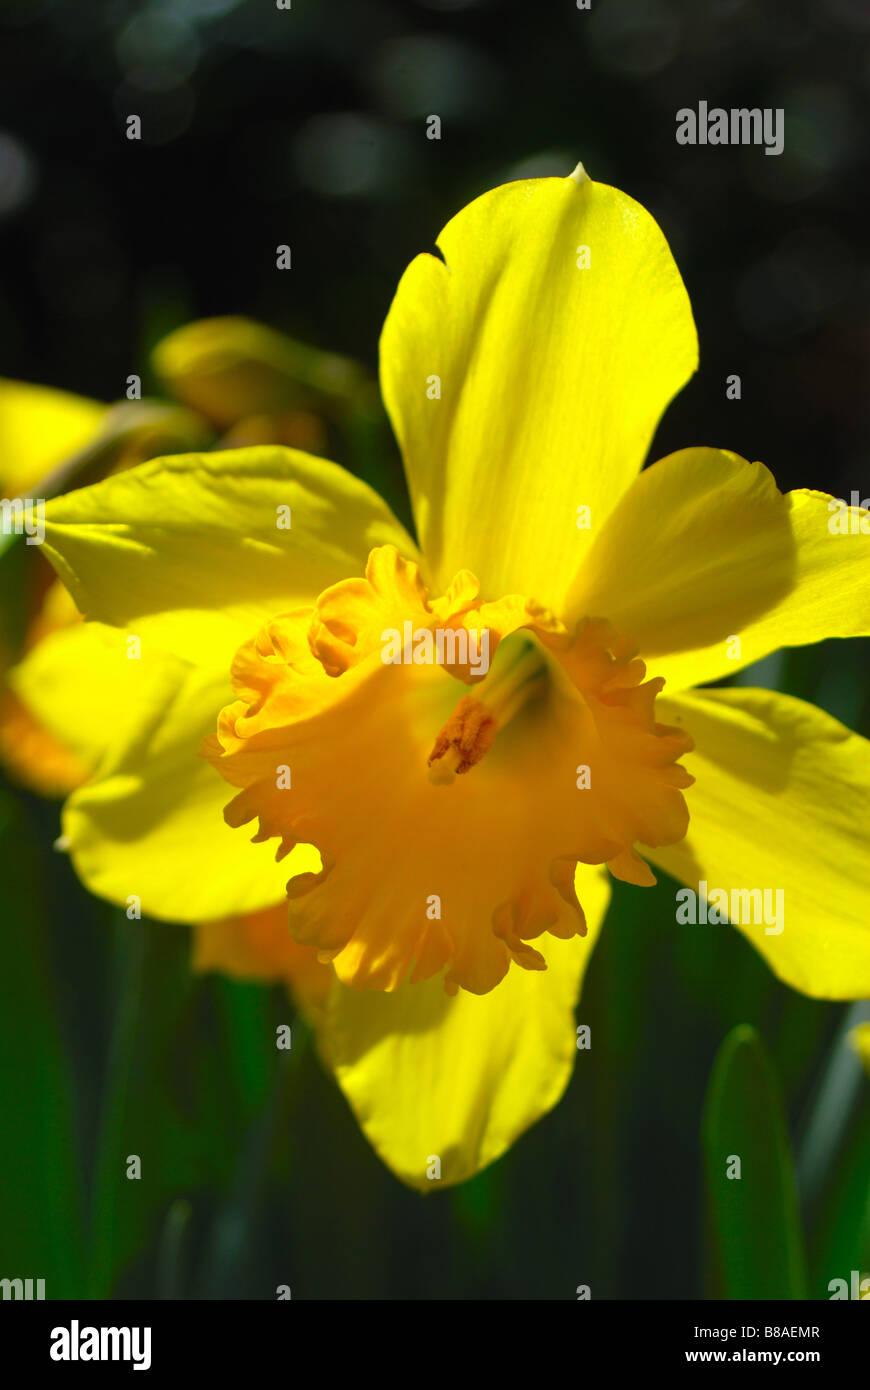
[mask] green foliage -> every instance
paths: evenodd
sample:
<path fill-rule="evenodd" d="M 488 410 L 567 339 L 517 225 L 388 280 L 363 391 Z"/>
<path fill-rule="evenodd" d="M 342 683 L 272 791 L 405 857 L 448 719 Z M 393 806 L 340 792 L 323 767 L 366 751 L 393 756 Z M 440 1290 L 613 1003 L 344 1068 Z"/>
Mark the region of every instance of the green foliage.
<path fill-rule="evenodd" d="M 46 1298 L 81 1296 L 83 1259 L 83 1210 L 74 1104 L 73 1076 L 58 1007 L 59 981 L 55 975 L 45 898 L 26 827 L 17 821 L 15 803 L 5 794 L 0 802 L 0 853 L 3 869 L 2 1010 L 0 1014 L 0 1277 L 45 1279 Z"/>
<path fill-rule="evenodd" d="M 731 1299 L 802 1299 L 806 1297 L 806 1263 L 782 1095 L 771 1060 L 756 1030 L 740 1025 L 729 1034 L 716 1057 L 704 1112 L 703 1133 L 711 1256 L 711 1273 L 714 1295 Z"/>

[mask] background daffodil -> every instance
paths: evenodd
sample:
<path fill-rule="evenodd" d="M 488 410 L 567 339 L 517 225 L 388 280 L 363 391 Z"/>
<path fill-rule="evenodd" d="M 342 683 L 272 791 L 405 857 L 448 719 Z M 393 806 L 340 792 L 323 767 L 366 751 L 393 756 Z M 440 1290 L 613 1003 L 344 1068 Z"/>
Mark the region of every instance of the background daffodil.
<path fill-rule="evenodd" d="M 172 449 L 185 450 L 205 444 L 211 434 L 206 422 L 181 407 L 155 402 L 124 402 L 111 406 L 66 392 L 25 382 L 0 380 L 0 487 L 5 498 L 44 498 L 82 481 L 90 481 Z M 57 738 L 15 690 L 15 664 L 21 655 L 45 644 L 53 654 L 68 699 L 85 679 L 92 699 L 95 684 L 86 673 L 95 644 L 94 632 L 86 631 L 71 597 L 42 558 L 38 544 L 20 547 L 25 602 L 18 609 L 5 603 L 0 620 L 3 683 L 0 689 L 0 757 L 15 780 L 46 796 L 62 796 L 85 780 L 96 760 L 94 749 L 81 743 L 82 728 L 64 721 L 63 738 Z M 94 730 L 105 743 L 109 725 L 94 721 Z M 10 546 L 10 536 L 3 537 L 2 548 Z"/>
<path fill-rule="evenodd" d="M 151 355 L 151 369 L 171 401 L 147 398 L 109 405 L 67 392 L 20 381 L 0 380 L 0 483 L 4 497 L 48 497 L 156 457 L 210 444 L 219 449 L 253 443 L 281 443 L 320 453 L 350 434 L 353 455 L 365 454 L 366 435 L 372 432 L 371 400 L 376 389 L 363 370 L 348 359 L 313 349 L 261 324 L 239 317 L 222 317 L 186 324 L 158 341 Z M 128 697 L 109 689 L 109 708 L 100 711 L 93 696 L 101 684 L 93 670 L 103 657 L 105 635 L 84 627 L 70 596 L 35 546 L 26 548 L 26 611 L 3 610 L 2 657 L 7 679 L 0 700 L 0 756 L 15 779 L 44 796 L 64 795 L 83 782 L 101 757 Z M 62 686 L 64 703 L 68 701 L 85 680 L 91 719 L 63 719 L 59 738 L 50 729 L 55 701 L 42 699 L 46 690 Z M 24 702 L 16 692 L 16 660 L 39 646 L 39 678 L 27 682 L 35 698 Z M 42 724 L 34 705 L 45 704 L 50 725 Z"/>
<path fill-rule="evenodd" d="M 184 406 L 152 399 L 110 405 L 40 385 L 0 380 L 0 455 L 4 496 L 40 496 L 70 489 L 77 481 L 122 471 L 153 456 L 207 442 L 219 449 L 246 443 L 285 443 L 318 453 L 340 439 L 355 459 L 365 461 L 379 431 L 372 401 L 377 387 L 353 361 L 309 347 L 243 317 L 224 317 L 186 324 L 158 342 L 151 355 L 152 369 L 166 393 Z M 0 696 L 0 759 L 14 781 L 45 797 L 64 796 L 85 783 L 118 738 L 126 718 L 135 714 L 140 668 L 118 662 L 118 636 L 100 624 L 84 622 L 69 593 L 36 547 L 20 546 L 26 601 L 24 613 L 3 609 L 3 687 Z M 276 908 L 223 920 L 195 923 L 191 966 L 256 981 L 283 982 L 306 1011 L 317 1006 L 332 977 L 311 952 L 296 945 L 288 934 L 284 903 Z"/>
<path fill-rule="evenodd" d="M 686 449 L 639 473 L 661 413 L 697 365 L 696 337 L 687 296 L 660 229 L 636 202 L 577 173 L 503 186 L 475 201 L 443 229 L 439 257 L 418 256 L 401 281 L 381 338 L 382 392 L 403 453 L 418 541 L 368 487 L 327 462 L 289 449 L 261 447 L 153 461 L 49 504 L 46 550 L 86 616 L 114 632 L 117 662 L 130 633 L 141 639 L 140 679 L 129 724 L 89 782 L 69 799 L 63 826 L 77 870 L 92 889 L 119 903 L 136 893 L 146 914 L 196 922 L 274 908 L 290 879 L 292 935 L 336 977 L 312 1011 L 323 1050 L 371 1141 L 397 1175 L 424 1190 L 432 1154 L 446 1182 L 460 1181 L 493 1159 L 562 1094 L 576 1049 L 571 1011 L 608 899 L 602 868 L 642 885 L 658 864 L 691 886 L 786 887 L 786 929 L 777 937 L 744 927 L 780 978 L 812 995 L 848 999 L 870 992 L 870 937 L 861 907 L 867 891 L 868 744 L 817 709 L 765 690 L 690 691 L 780 647 L 867 633 L 870 615 L 866 536 L 832 534 L 822 493 L 780 494 L 767 469 L 716 449 Z M 379 634 L 408 620 L 491 631 L 496 648 L 492 671 L 476 690 L 466 670 L 383 665 Z M 432 779 L 429 764 L 450 757 L 459 776 Z M 258 844 L 229 827 L 258 819 Z M 210 762 L 238 789 L 223 823 L 227 791 Z M 287 764 L 293 786 L 277 789 L 276 770 Z"/>

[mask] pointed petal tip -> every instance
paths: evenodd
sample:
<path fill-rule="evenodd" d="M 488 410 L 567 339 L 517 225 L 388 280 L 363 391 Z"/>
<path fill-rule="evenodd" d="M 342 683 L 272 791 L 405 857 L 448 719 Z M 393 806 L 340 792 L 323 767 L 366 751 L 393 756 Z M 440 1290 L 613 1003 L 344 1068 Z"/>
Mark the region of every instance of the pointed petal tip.
<path fill-rule="evenodd" d="M 590 181 L 582 161 L 579 161 L 568 177 L 574 181 L 579 187 L 585 182 Z"/>

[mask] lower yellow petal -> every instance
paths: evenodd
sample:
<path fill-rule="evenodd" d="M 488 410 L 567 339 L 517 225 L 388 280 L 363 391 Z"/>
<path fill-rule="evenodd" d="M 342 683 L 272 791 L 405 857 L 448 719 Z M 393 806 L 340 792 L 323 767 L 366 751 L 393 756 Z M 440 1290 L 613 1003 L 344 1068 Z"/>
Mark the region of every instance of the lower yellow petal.
<path fill-rule="evenodd" d="M 282 898 L 289 864 L 276 864 L 272 850 L 231 832 L 223 820 L 225 785 L 198 755 L 199 746 L 227 695 L 226 680 L 164 658 L 141 666 L 134 708 L 123 711 L 123 723 L 114 729 L 112 742 L 94 777 L 70 797 L 63 814 L 63 829 L 77 873 L 93 892 L 125 907 L 135 897 L 143 915 L 184 922 L 204 921 L 269 907 Z M 305 846 L 299 846 L 288 871 L 319 870 L 320 857 Z"/>
<path fill-rule="evenodd" d="M 577 871 L 576 892 L 585 905 L 588 936 L 546 943 L 547 970 L 540 972 L 511 971 L 497 988 L 485 996 L 445 994 L 440 979 L 405 986 L 391 995 L 355 991 L 339 984 L 333 987 L 319 1034 L 322 1050 L 370 1143 L 389 1168 L 405 1183 L 425 1193 L 466 1180 L 500 1156 L 530 1126 L 557 1103 L 569 1080 L 578 1046 L 573 1014 L 584 972 L 607 907 L 610 889 L 604 872 L 584 867 Z"/>
<path fill-rule="evenodd" d="M 105 649 L 99 629 L 88 633 L 68 593 L 58 581 L 52 581 L 26 631 L 24 647 L 28 654 L 4 675 L 5 689 L 0 700 L 0 758 L 13 778 L 41 796 L 57 797 L 66 795 L 85 780 L 93 768 L 114 717 L 114 707 L 109 710 L 107 724 L 104 707 L 97 750 L 86 735 L 95 728 L 90 705 L 100 705 L 99 662 Z M 47 565 L 36 569 L 34 589 L 52 574 Z M 88 692 L 85 702 L 81 699 L 84 685 Z"/>
<path fill-rule="evenodd" d="M 782 892 L 781 931 L 777 919 L 775 895 L 770 897 L 769 921 L 758 921 L 758 898 L 737 900 L 737 907 L 757 920 L 737 923 L 781 979 L 810 996 L 854 1000 L 870 993 L 870 743 L 808 703 L 766 690 L 730 689 L 661 697 L 662 715 L 688 731 L 696 745 L 686 762 L 697 781 L 686 793 L 690 816 L 689 832 L 681 843 L 649 850 L 649 858 L 693 889 L 705 881 L 708 889 Z M 714 925 L 698 925 L 698 931 L 722 930 Z"/>
<path fill-rule="evenodd" d="M 74 753 L 48 731 L 13 692 L 6 690 L 0 697 L 0 760 L 13 780 L 41 796 L 54 798 L 65 796 L 86 779 L 90 770 Z"/>
<path fill-rule="evenodd" d="M 129 659 L 125 635 L 98 623 L 86 623 L 78 619 L 44 636 L 8 674 L 9 686 L 30 713 L 58 743 L 70 750 L 90 773 L 97 766 L 128 712 L 134 710 L 149 681 L 142 672 L 154 669 L 147 661 L 144 668 L 141 659 Z"/>

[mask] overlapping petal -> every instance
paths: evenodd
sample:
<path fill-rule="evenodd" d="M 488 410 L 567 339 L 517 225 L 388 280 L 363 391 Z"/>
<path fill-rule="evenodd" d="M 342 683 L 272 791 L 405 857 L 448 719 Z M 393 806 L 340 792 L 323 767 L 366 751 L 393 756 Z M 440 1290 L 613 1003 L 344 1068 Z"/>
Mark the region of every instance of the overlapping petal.
<path fill-rule="evenodd" d="M 140 636 L 144 644 L 160 647 L 196 664 L 227 670 L 235 650 L 272 613 L 311 599 L 319 590 L 362 567 L 371 545 L 390 541 L 412 556 L 417 549 L 384 502 L 368 486 L 334 464 L 277 445 L 156 459 L 85 489 L 58 498 L 46 505 L 46 538 L 44 548 L 85 615 Z"/>
<path fill-rule="evenodd" d="M 319 855 L 302 845 L 291 863 L 275 864 L 273 850 L 264 845 L 251 846 L 246 836 L 233 833 L 224 822 L 225 786 L 198 754 L 199 743 L 214 726 L 216 712 L 229 694 L 227 676 L 192 667 L 181 661 L 163 656 L 129 663 L 139 668 L 138 682 L 131 690 L 129 675 L 123 682 L 131 698 L 118 708 L 112 740 L 95 775 L 68 799 L 61 819 L 65 838 L 79 876 L 93 892 L 123 906 L 135 895 L 143 915 L 185 922 L 205 921 L 260 910 L 282 900 L 288 873 L 320 869 Z"/>
<path fill-rule="evenodd" d="M 28 707 L 8 688 L 0 696 L 0 761 L 13 780 L 41 796 L 52 798 L 63 797 L 86 779 L 91 769 L 73 751 L 55 738 L 32 714 Z"/>
<path fill-rule="evenodd" d="M 99 707 L 102 685 L 93 691 L 91 662 L 96 644 L 97 666 L 103 650 L 96 627 L 88 637 L 80 637 L 84 626 L 69 593 L 56 579 L 47 589 L 25 633 L 26 658 L 4 674 L 4 686 L 0 700 L 0 758 L 15 780 L 43 796 L 56 797 L 65 795 L 85 780 L 97 760 L 86 736 L 93 727 L 89 709 Z M 61 732 L 43 719 L 39 707 L 43 700 L 50 706 L 50 714 L 60 716 Z M 43 585 L 51 574 L 48 566 L 38 566 L 34 578 Z M 86 700 L 89 710 L 83 725 L 73 712 L 78 707 L 80 713 Z M 100 730 L 103 743 L 115 711 L 112 707 L 109 724 L 103 722 Z"/>
<path fill-rule="evenodd" d="M 642 654 L 667 681 L 669 691 L 724 677 L 781 646 L 809 644 L 833 636 L 845 637 L 870 633 L 870 534 L 861 533 L 861 509 L 848 509 L 852 531 L 832 532 L 828 496 L 802 490 L 782 495 L 768 469 L 721 450 L 696 448 L 680 451 L 656 463 L 636 479 L 596 536 L 569 597 L 569 610 L 603 614 L 636 641 Z"/>
<path fill-rule="evenodd" d="M 84 767 L 95 769 L 113 735 L 133 712 L 147 682 L 139 661 L 128 659 L 124 634 L 100 624 L 77 621 L 47 635 L 33 646 L 27 655 L 9 673 L 7 682 L 29 712 L 57 742 L 73 752 Z"/>
<path fill-rule="evenodd" d="M 370 387 L 366 373 L 352 360 L 318 350 L 292 339 L 264 324 L 239 316 L 224 316 L 195 321 L 177 328 L 157 344 L 152 355 L 153 367 L 171 393 L 225 429 L 249 417 L 275 417 L 304 405 L 331 411 L 347 405 Z"/>
<path fill-rule="evenodd" d="M 729 689 L 661 697 L 662 716 L 686 730 L 695 741 L 695 751 L 685 759 L 697 782 L 686 793 L 690 814 L 689 830 L 683 842 L 648 851 L 650 859 L 692 888 L 704 880 L 710 889 L 783 891 L 783 929 L 770 931 L 764 922 L 740 926 L 780 978 L 810 996 L 837 999 L 862 998 L 870 993 L 870 743 L 814 707 L 792 697 L 763 690 Z M 698 926 L 698 931 L 722 928 Z"/>

